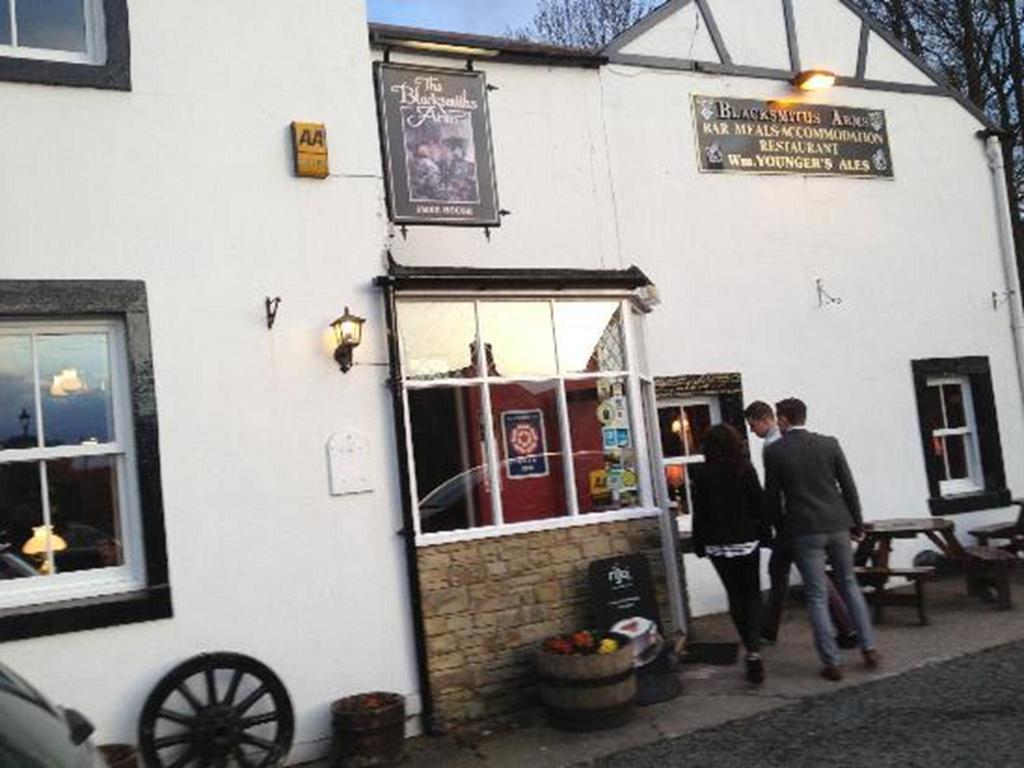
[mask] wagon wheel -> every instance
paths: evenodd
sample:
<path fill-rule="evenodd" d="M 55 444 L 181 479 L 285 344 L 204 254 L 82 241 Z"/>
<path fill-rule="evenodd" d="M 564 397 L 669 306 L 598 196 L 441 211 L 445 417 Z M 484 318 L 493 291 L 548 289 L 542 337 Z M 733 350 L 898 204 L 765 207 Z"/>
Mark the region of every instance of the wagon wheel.
<path fill-rule="evenodd" d="M 280 679 L 265 665 L 250 657 L 235 653 L 220 652 L 198 655 L 176 666 L 158 683 L 145 702 L 139 722 L 139 744 L 144 763 L 149 768 L 268 768 L 282 764 L 289 750 L 294 732 L 294 714 L 288 694 Z"/>

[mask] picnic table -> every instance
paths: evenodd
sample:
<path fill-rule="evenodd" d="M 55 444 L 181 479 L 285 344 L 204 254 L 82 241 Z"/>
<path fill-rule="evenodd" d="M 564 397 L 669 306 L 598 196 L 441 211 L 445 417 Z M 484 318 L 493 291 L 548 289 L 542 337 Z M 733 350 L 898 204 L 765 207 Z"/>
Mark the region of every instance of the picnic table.
<path fill-rule="evenodd" d="M 931 517 L 927 518 L 900 518 L 867 522 L 864 527 L 865 536 L 858 546 L 854 556 L 856 574 L 861 584 L 872 589 L 867 598 L 875 610 L 875 621 L 881 621 L 883 606 L 911 606 L 917 608 L 920 624 L 928 624 L 925 594 L 925 582 L 934 576 L 934 567 L 919 567 L 893 568 L 890 563 L 893 539 L 911 539 L 924 535 L 948 557 L 957 558 L 961 557 L 962 549 L 954 534 L 954 522 L 948 519 Z M 885 588 L 892 578 L 902 578 L 911 582 L 914 588 L 913 594 L 896 593 Z"/>
<path fill-rule="evenodd" d="M 889 564 L 893 539 L 911 539 L 924 534 L 947 558 L 962 565 L 966 577 L 968 594 L 985 597 L 994 591 L 997 607 L 1001 610 L 1012 608 L 1009 576 L 1017 561 L 1016 555 L 997 548 L 986 546 L 963 547 L 955 535 L 953 521 L 945 518 L 933 517 L 929 518 L 902 518 L 873 521 L 865 524 L 865 537 L 858 547 L 854 558 L 863 582 L 873 587 L 876 595 L 877 604 L 908 604 L 907 596 L 884 594 L 884 588 L 889 578 L 900 576 L 915 582 L 916 593 L 913 602 L 917 605 L 923 623 L 927 623 L 924 606 L 924 580 L 932 576 L 934 569 L 928 568 L 893 569 Z"/>

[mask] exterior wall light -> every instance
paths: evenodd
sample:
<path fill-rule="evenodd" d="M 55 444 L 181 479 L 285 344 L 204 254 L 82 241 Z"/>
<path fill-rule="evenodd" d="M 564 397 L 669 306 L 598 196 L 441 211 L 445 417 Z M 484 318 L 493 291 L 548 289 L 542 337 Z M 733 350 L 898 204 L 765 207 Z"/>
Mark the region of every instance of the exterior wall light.
<path fill-rule="evenodd" d="M 825 70 L 808 70 L 800 73 L 796 76 L 792 82 L 798 89 L 806 91 L 812 91 L 828 89 L 834 86 L 836 79 L 835 73 Z"/>
<path fill-rule="evenodd" d="M 335 344 L 334 358 L 337 362 L 342 372 L 347 372 L 352 366 L 352 350 L 360 345 L 363 326 L 365 319 L 351 314 L 346 305 L 344 314 L 331 323 L 331 327 L 334 334 Z"/>

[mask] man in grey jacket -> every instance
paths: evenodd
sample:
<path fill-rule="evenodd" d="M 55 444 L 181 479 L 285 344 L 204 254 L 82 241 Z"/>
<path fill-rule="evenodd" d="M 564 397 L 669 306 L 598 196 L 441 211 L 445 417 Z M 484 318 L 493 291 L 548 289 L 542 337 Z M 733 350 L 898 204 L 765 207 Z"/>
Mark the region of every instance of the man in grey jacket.
<path fill-rule="evenodd" d="M 865 666 L 874 669 L 878 664 L 875 636 L 866 605 L 854 573 L 850 538 L 860 539 L 863 535 L 863 524 L 856 486 L 838 441 L 832 437 L 806 431 L 806 405 L 795 397 L 776 403 L 777 420 L 784 437 L 764 450 L 768 513 L 789 539 L 795 561 L 803 579 L 809 615 L 818 653 L 823 663 L 822 676 L 833 681 L 841 680 L 840 657 L 833 625 L 828 612 L 826 558 L 831 562 L 837 585 L 846 602 L 858 634 Z"/>

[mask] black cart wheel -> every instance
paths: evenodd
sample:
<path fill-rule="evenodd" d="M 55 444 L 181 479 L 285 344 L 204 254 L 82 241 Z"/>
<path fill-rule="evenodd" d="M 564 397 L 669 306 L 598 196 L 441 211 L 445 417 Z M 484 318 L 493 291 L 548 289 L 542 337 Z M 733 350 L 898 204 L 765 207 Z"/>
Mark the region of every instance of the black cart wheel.
<path fill-rule="evenodd" d="M 145 702 L 139 724 L 140 751 L 146 768 L 267 768 L 281 765 L 288 753 L 294 733 L 293 709 L 285 687 L 270 668 L 253 658 L 237 653 L 220 652 L 197 655 L 172 669 L 158 684 Z"/>

